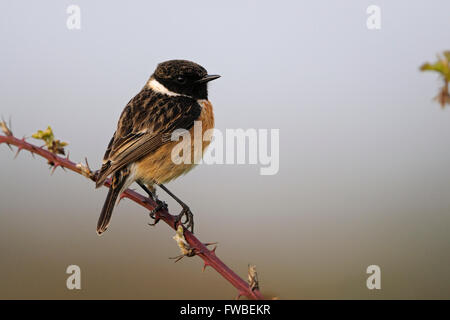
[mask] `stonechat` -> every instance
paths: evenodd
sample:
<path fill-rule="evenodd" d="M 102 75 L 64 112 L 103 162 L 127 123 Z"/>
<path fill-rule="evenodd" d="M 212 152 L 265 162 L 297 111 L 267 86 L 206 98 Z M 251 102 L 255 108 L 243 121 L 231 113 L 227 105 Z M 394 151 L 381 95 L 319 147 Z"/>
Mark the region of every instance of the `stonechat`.
<path fill-rule="evenodd" d="M 193 62 L 185 60 L 171 60 L 159 64 L 156 69 L 140 92 L 126 105 L 119 119 L 116 131 L 109 143 L 105 153 L 102 166 L 98 173 L 96 183 L 97 188 L 103 185 L 108 176 L 111 176 L 112 182 L 99 218 L 97 226 L 97 234 L 103 233 L 108 227 L 114 207 L 120 194 L 130 186 L 133 182 L 137 182 L 159 205 L 150 213 L 153 218 L 158 209 L 167 206 L 155 196 L 155 185 L 159 186 L 178 202 L 182 207 L 182 212 L 177 216 L 176 223 L 181 222 L 182 216 L 186 218 L 185 225 L 193 231 L 193 216 L 188 206 L 166 188 L 164 184 L 188 172 L 195 166 L 195 162 L 176 164 L 172 161 L 171 153 L 173 148 L 178 142 L 171 139 L 172 133 L 177 129 L 187 129 L 191 135 L 192 147 L 194 149 L 194 139 L 193 134 L 194 121 L 201 121 L 203 132 L 214 127 L 214 117 L 212 105 L 209 101 L 207 85 L 209 81 L 219 78 L 219 75 L 209 75 L 203 67 Z M 203 141 L 203 152 L 211 141 Z"/>

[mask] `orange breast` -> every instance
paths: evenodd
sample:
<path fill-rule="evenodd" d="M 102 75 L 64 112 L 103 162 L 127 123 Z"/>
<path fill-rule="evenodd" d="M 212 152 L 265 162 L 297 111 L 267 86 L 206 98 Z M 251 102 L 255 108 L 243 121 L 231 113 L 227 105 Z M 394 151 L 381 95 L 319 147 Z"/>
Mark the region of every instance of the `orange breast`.
<path fill-rule="evenodd" d="M 191 137 L 191 163 L 187 164 L 183 163 L 179 164 L 174 163 L 171 158 L 172 149 L 180 142 L 178 141 L 169 142 L 159 148 L 154 152 L 138 162 L 136 166 L 136 178 L 142 179 L 146 184 L 151 185 L 154 183 L 158 183 L 162 184 L 176 178 L 181 175 L 186 173 L 195 167 L 194 160 L 194 127 L 189 130 Z M 202 100 L 198 102 L 202 105 L 202 110 L 200 116 L 197 120 L 202 122 L 202 138 L 206 130 L 214 128 L 214 117 L 212 105 L 208 100 Z M 202 141 L 202 153 L 209 146 L 210 141 Z"/>

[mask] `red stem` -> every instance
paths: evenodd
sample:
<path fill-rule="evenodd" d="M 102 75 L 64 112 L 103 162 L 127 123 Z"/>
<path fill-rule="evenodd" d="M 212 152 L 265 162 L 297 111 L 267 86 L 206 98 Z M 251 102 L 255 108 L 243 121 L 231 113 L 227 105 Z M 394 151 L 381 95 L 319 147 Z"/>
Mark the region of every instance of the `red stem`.
<path fill-rule="evenodd" d="M 239 293 L 238 297 L 242 295 L 254 300 L 264 299 L 259 290 L 255 289 L 251 290 L 248 284 L 219 259 L 215 253 L 215 249 L 210 250 L 188 230 L 184 228 L 184 235 L 191 248 L 195 248 L 195 252 L 204 262 L 205 266 L 212 266 L 217 272 L 237 289 Z M 25 139 L 19 139 L 11 135 L 7 136 L 0 135 L 0 144 L 4 143 L 17 146 L 18 148 L 17 154 L 23 149 L 47 159 L 49 162 L 53 163 L 54 169 L 60 166 L 68 169 L 79 174 L 83 174 L 81 170 L 75 163 L 66 158 L 60 157 L 49 151 L 25 141 Z M 127 189 L 121 196 L 126 197 L 149 210 L 155 209 L 156 204 L 151 198 L 143 196 L 133 190 Z M 175 229 L 175 216 L 171 215 L 167 210 L 161 210 L 156 217 L 162 220 L 173 229 Z M 109 188 L 110 180 L 106 180 L 105 185 Z"/>

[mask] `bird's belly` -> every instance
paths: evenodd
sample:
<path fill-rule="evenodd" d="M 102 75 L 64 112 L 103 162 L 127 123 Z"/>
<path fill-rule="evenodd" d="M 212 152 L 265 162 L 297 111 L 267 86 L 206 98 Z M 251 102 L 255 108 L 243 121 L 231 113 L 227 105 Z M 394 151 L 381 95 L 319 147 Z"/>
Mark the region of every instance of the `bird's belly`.
<path fill-rule="evenodd" d="M 136 168 L 136 177 L 144 181 L 146 184 L 151 185 L 155 183 L 163 184 L 180 176 L 188 172 L 196 166 L 194 159 L 195 155 L 194 142 L 194 127 L 190 129 L 191 143 L 191 161 L 188 163 L 183 163 L 177 164 L 172 161 L 172 150 L 177 144 L 182 143 L 181 140 L 167 143 L 162 146 L 155 151 L 138 162 Z M 206 130 L 214 128 L 214 117 L 211 103 L 207 100 L 198 101 L 202 106 L 202 110 L 199 119 L 196 121 L 201 121 L 202 125 L 202 150 L 202 154 L 210 144 L 210 140 L 203 141 L 203 136 Z"/>

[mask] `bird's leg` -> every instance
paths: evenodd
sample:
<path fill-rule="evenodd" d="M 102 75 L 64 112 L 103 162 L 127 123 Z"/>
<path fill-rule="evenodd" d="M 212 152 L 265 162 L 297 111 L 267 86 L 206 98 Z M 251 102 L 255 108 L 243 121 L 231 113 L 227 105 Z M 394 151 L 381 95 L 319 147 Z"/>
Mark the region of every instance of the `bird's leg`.
<path fill-rule="evenodd" d="M 154 220 L 154 223 L 150 223 L 148 224 L 153 226 L 155 225 L 159 222 L 159 218 L 155 215 L 159 210 L 163 209 L 167 209 L 167 204 L 164 202 L 158 199 L 156 192 L 154 188 L 150 188 L 154 190 L 153 191 L 148 188 L 144 183 L 138 180 L 139 181 L 136 181 L 141 188 L 147 193 L 149 197 L 157 203 L 157 205 L 154 209 L 149 212 L 149 216 Z"/>
<path fill-rule="evenodd" d="M 144 183 L 139 180 L 136 180 L 136 181 L 141 188 L 145 191 L 152 200 L 155 200 L 156 196 L 156 195 L 155 191 L 153 187 L 151 187 L 152 190 L 149 189 Z"/>
<path fill-rule="evenodd" d="M 158 184 L 158 186 L 162 189 L 168 194 L 177 202 L 181 205 L 182 209 L 182 210 L 179 215 L 178 214 L 175 218 L 175 228 L 176 228 L 179 221 L 182 225 L 186 224 L 186 229 L 190 229 L 193 234 L 194 230 L 194 222 L 193 215 L 189 207 L 176 196 L 162 184 Z M 181 222 L 181 220 L 183 216 L 187 217 L 185 222 Z"/>

